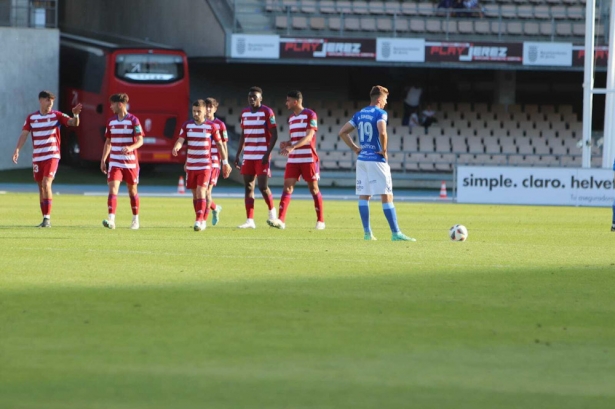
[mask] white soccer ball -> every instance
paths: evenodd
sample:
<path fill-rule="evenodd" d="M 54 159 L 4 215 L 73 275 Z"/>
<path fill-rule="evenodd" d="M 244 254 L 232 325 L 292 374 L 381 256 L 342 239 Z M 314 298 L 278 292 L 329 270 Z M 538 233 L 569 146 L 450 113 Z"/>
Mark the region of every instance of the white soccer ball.
<path fill-rule="evenodd" d="M 468 237 L 468 231 L 466 227 L 462 225 L 458 224 L 450 228 L 449 232 L 449 236 L 451 240 L 456 241 L 466 241 Z"/>

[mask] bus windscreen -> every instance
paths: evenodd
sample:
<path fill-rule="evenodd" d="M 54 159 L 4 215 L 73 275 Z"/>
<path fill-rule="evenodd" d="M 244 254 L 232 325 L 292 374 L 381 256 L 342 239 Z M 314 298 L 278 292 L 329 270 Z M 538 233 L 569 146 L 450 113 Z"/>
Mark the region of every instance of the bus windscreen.
<path fill-rule="evenodd" d="M 180 56 L 172 55 L 150 54 L 121 54 L 116 56 L 116 76 L 121 79 L 131 82 L 148 83 L 166 83 L 176 81 L 183 77 L 183 61 Z"/>

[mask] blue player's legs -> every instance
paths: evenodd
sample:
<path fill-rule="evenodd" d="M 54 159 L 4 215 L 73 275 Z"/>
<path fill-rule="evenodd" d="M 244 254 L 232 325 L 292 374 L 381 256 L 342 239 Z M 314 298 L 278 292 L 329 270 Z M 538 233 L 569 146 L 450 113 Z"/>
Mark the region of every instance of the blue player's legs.
<path fill-rule="evenodd" d="M 612 224 L 611 231 L 614 232 L 615 232 L 615 201 L 612 206 L 613 213 L 612 214 Z"/>

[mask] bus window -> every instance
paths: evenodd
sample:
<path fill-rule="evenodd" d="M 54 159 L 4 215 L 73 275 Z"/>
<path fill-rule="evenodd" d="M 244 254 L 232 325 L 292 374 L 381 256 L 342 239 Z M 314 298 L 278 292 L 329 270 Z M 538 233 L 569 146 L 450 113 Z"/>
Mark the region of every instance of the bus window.
<path fill-rule="evenodd" d="M 183 78 L 184 72 L 182 57 L 171 55 L 143 54 L 119 54 L 116 58 L 116 76 L 121 79 L 129 82 L 150 83 L 173 82 Z"/>

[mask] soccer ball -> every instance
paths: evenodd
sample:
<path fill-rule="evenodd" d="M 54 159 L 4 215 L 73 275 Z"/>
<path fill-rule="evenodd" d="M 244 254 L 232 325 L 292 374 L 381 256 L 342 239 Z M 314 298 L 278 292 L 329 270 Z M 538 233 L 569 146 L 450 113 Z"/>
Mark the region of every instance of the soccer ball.
<path fill-rule="evenodd" d="M 450 228 L 449 232 L 449 236 L 451 240 L 456 241 L 466 241 L 468 237 L 468 231 L 466 227 L 462 225 L 458 224 Z"/>

